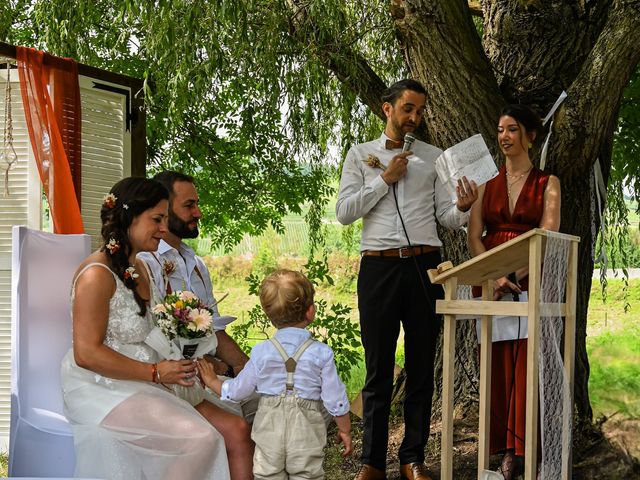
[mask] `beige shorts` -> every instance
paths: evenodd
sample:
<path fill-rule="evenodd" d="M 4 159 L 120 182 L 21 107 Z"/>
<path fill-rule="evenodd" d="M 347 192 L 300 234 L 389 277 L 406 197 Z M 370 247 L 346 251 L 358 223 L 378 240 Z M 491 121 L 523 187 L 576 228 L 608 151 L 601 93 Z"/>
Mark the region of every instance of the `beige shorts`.
<path fill-rule="evenodd" d="M 320 401 L 303 399 L 292 395 L 285 396 L 262 396 L 253 422 L 252 438 L 256 444 L 254 459 L 254 475 L 256 479 L 324 479 L 323 462 L 323 450 L 326 444 L 326 427 L 323 415 L 324 408 Z"/>

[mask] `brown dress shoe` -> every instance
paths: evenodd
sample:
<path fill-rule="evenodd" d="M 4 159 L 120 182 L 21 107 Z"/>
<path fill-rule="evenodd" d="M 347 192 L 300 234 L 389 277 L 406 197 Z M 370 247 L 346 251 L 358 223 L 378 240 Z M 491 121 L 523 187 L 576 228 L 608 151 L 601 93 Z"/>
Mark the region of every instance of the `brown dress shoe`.
<path fill-rule="evenodd" d="M 373 467 L 369 465 L 363 464 L 354 478 L 354 480 L 386 480 L 386 472 Z"/>
<path fill-rule="evenodd" d="M 400 465 L 400 475 L 402 480 L 432 480 L 432 478 L 428 475 L 426 466 L 422 463 L 416 462 L 415 463 Z"/>

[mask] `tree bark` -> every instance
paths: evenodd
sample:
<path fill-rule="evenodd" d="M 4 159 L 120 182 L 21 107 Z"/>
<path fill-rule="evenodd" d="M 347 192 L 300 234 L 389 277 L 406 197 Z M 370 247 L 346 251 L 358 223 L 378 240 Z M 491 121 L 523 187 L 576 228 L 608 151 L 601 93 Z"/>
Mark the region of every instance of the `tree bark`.
<path fill-rule="evenodd" d="M 595 43 L 604 23 L 611 0 L 601 0 L 581 2 L 559 2 L 552 0 L 519 1 L 515 0 L 482 0 L 484 14 L 484 25 L 483 45 L 502 93 L 508 103 L 524 103 L 544 114 L 563 90 L 567 90 L 579 72 L 586 57 Z"/>
<path fill-rule="evenodd" d="M 558 113 L 554 126 L 553 141 L 549 157 L 548 169 L 559 176 L 562 183 L 562 210 L 561 231 L 582 237 L 579 252 L 579 266 L 576 341 L 575 398 L 576 413 L 579 421 L 589 421 L 593 418 L 588 391 L 589 366 L 586 348 L 586 323 L 593 265 L 592 246 L 600 224 L 599 211 L 594 219 L 590 214 L 593 192 L 592 166 L 599 158 L 605 185 L 608 179 L 610 169 L 613 133 L 617 122 L 619 106 L 623 91 L 640 59 L 640 2 L 615 1 L 612 6 L 597 41 L 583 63 L 580 71 L 568 91 L 567 99 Z"/>
<path fill-rule="evenodd" d="M 444 149 L 476 133 L 482 133 L 485 138 L 492 138 L 495 128 L 495 120 L 503 103 L 501 95 L 492 72 L 492 68 L 482 49 L 481 43 L 472 20 L 468 4 L 463 0 L 451 0 L 444 2 L 437 0 L 391 0 L 391 14 L 394 20 L 398 39 L 411 76 L 421 81 L 427 89 L 427 101 L 425 116 L 430 142 Z"/>
<path fill-rule="evenodd" d="M 423 82 L 428 92 L 425 118 L 430 142 L 439 147 L 446 148 L 476 133 L 481 133 L 500 164 L 495 131 L 500 109 L 506 103 L 526 103 L 544 115 L 564 89 L 568 97 L 555 116 L 546 170 L 559 176 L 562 186 L 562 216 L 561 231 L 580 236 L 577 310 L 575 406 L 579 421 L 590 421 L 592 416 L 588 392 L 589 363 L 586 353 L 586 321 L 593 266 L 592 247 L 599 224 L 599 212 L 592 208 L 593 166 L 599 157 L 605 183 L 609 176 L 613 135 L 623 91 L 640 59 L 640 2 L 636 0 L 578 0 L 563 2 L 552 0 L 482 0 L 484 34 L 481 41 L 474 27 L 468 2 L 463 0 L 391 0 L 391 15 L 410 76 Z M 456 334 L 461 355 L 458 361 L 471 371 L 468 376 L 460 369 L 456 372 L 456 398 L 463 406 L 473 399 L 477 370 L 477 352 L 473 327 L 461 323 Z M 363 102 L 379 115 L 379 106 L 361 83 L 371 82 L 373 91 L 381 92 L 381 80 L 367 68 L 356 67 L 365 74 L 354 83 L 347 65 L 333 61 L 330 51 L 319 58 L 360 96 Z M 446 257 L 458 264 L 468 258 L 465 235 L 440 229 Z M 356 64 L 367 61 L 355 55 Z"/>

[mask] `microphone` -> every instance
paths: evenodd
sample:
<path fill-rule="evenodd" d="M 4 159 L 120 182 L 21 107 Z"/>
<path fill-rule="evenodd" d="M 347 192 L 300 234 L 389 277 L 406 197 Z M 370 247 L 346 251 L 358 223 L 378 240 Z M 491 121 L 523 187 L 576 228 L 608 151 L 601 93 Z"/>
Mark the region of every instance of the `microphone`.
<path fill-rule="evenodd" d="M 515 272 L 511 272 L 507 277 L 511 282 L 517 285 L 517 281 Z M 512 293 L 512 297 L 514 302 L 519 302 L 519 295 L 517 292 L 513 291 Z"/>
<path fill-rule="evenodd" d="M 402 152 L 405 152 L 410 150 L 416 138 L 412 133 L 408 132 L 407 132 L 404 137 L 404 143 L 402 148 Z"/>

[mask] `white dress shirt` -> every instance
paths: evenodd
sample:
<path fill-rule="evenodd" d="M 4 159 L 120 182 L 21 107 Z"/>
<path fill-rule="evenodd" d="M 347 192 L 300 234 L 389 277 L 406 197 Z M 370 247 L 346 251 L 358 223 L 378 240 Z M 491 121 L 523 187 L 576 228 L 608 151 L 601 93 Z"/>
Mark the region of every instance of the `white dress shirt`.
<path fill-rule="evenodd" d="M 407 246 L 408 244 L 396 207 L 392 187 L 386 184 L 381 175 L 384 171 L 367 165 L 366 161 L 370 154 L 377 157 L 383 165 L 387 166 L 393 157 L 399 153 L 402 149 L 386 150 L 385 144 L 388 137 L 383 133 L 379 139 L 353 146 L 349 151 L 344 162 L 336 209 L 337 220 L 343 224 L 350 224 L 363 217 L 363 226 L 361 242 L 361 250 L 382 250 Z M 436 216 L 441 225 L 452 228 L 459 228 L 468 221 L 469 213 L 458 210 L 450 195 L 438 178 L 435 168 L 435 160 L 443 151 L 431 145 L 416 139 L 411 149 L 414 155 L 408 156 L 407 174 L 397 182 L 397 196 L 399 209 L 412 245 L 428 245 L 438 247 L 442 245 L 438 237 L 436 227 Z"/>
<path fill-rule="evenodd" d="M 166 294 L 166 282 L 168 277 L 172 292 L 188 290 L 194 293 L 203 303 L 212 307 L 214 322 L 214 331 L 225 330 L 225 323 L 216 324 L 215 320 L 221 318 L 217 307 L 208 270 L 201 257 L 197 256 L 193 250 L 182 241 L 178 250 L 161 239 L 157 252 L 142 252 L 137 255 L 150 267 L 154 282 L 163 298 Z M 172 271 L 167 277 L 165 273 L 165 265 L 172 265 Z"/>
<path fill-rule="evenodd" d="M 322 401 L 327 411 L 334 417 L 346 414 L 349 410 L 349 404 L 344 385 L 338 376 L 331 347 L 315 340 L 304 352 L 298 361 L 294 376 L 294 387 L 298 396 L 305 399 Z M 223 400 L 235 402 L 240 401 L 256 391 L 260 394 L 275 396 L 285 393 L 287 376 L 284 361 L 275 346 L 268 340 L 256 345 L 252 350 L 250 360 L 236 378 L 224 381 L 220 395 Z M 289 356 L 293 356 L 298 348 L 311 336 L 310 332 L 302 328 L 290 327 L 277 330 L 275 336 Z"/>

